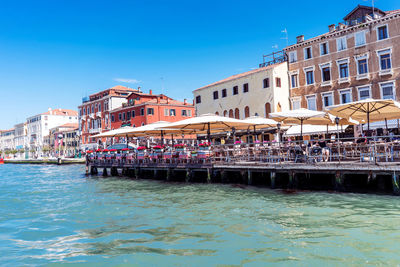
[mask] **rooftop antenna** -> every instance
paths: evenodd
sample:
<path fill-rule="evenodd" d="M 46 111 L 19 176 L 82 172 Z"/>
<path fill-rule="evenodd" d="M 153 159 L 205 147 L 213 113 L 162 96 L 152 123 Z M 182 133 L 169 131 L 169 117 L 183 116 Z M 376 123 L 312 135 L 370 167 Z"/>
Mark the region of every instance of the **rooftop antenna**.
<path fill-rule="evenodd" d="M 286 28 L 284 28 L 281 32 L 285 34 L 285 37 L 280 38 L 283 39 L 287 40 L 286 41 L 286 46 L 288 46 L 288 33 Z"/>

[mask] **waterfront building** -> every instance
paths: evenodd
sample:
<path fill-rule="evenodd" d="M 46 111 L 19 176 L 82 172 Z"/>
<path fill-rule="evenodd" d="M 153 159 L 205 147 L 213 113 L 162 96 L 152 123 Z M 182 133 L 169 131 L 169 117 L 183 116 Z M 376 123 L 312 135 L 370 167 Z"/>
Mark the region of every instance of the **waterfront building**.
<path fill-rule="evenodd" d="M 65 109 L 54 109 L 49 108 L 47 112 L 33 116 L 27 118 L 27 134 L 29 149 L 30 153 L 32 157 L 40 157 L 44 155 L 42 149 L 44 146 L 44 141 L 48 139 L 50 131 L 50 129 L 67 123 L 78 123 L 78 112 L 73 110 Z M 47 138 L 44 137 L 47 136 Z"/>
<path fill-rule="evenodd" d="M 137 92 L 131 93 L 127 98 L 127 102 L 120 107 L 111 111 L 111 125 L 112 129 L 117 129 L 124 126 L 129 126 L 136 127 L 159 121 L 173 122 L 189 118 L 194 116 L 194 108 L 193 104 L 189 103 L 185 100 L 183 102 L 175 100 L 162 94 L 153 94 L 151 89 L 149 93 Z"/>
<path fill-rule="evenodd" d="M 28 156 L 28 151 L 27 132 L 27 123 L 25 122 L 23 123 L 19 123 L 14 126 L 15 130 L 14 140 L 15 150 L 18 150 L 17 157 L 22 158 L 27 158 Z"/>
<path fill-rule="evenodd" d="M 92 136 L 111 129 L 110 111 L 117 108 L 121 107 L 123 103 L 126 103 L 126 97 L 133 92 L 140 92 L 140 86 L 138 89 L 134 89 L 127 87 L 118 85 L 96 93 L 82 99 L 82 104 L 78 106 L 79 112 L 79 126 L 81 137 L 81 144 L 87 149 L 94 149 L 97 145 L 96 140 Z"/>
<path fill-rule="evenodd" d="M 377 8 L 359 5 L 345 16 L 343 23 L 329 25 L 327 33 L 305 40 L 303 35 L 297 37 L 297 43 L 284 48 L 288 58 L 291 109 L 306 108 L 313 110 L 322 110 L 326 107 L 333 105 L 347 103 L 368 98 L 383 99 L 392 99 L 399 100 L 400 94 L 398 82 L 400 71 L 400 30 L 398 26 L 400 22 L 400 10 L 392 11 L 383 11 Z"/>
<path fill-rule="evenodd" d="M 50 129 L 49 140 L 49 151 L 52 156 L 56 156 L 71 157 L 75 156 L 79 150 L 79 123 L 67 123 Z"/>
<path fill-rule="evenodd" d="M 9 154 L 7 153 L 15 150 L 14 139 L 15 134 L 15 130 L 13 127 L 12 129 L 6 130 L 1 131 L 0 136 L 0 149 L 3 153 L 4 154 Z"/>
<path fill-rule="evenodd" d="M 284 60 L 280 63 L 270 64 L 262 64 L 260 68 L 232 76 L 197 89 L 193 91 L 197 116 L 207 113 L 214 113 L 221 116 L 242 119 L 255 115 L 267 117 L 269 113 L 281 111 L 289 109 L 289 96 L 287 68 L 287 64 Z"/>

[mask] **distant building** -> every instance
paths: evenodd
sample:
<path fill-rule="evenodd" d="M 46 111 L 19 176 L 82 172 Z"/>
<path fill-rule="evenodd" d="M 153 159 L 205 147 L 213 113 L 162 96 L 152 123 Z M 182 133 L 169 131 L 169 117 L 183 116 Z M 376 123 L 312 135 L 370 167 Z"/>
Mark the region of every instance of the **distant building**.
<path fill-rule="evenodd" d="M 50 151 L 51 155 L 56 156 L 71 157 L 77 154 L 79 150 L 79 123 L 67 123 L 50 129 L 49 141 Z"/>
<path fill-rule="evenodd" d="M 12 129 L 6 130 L 1 131 L 0 136 L 0 150 L 4 152 L 9 151 L 15 150 L 14 139 L 15 134 L 15 130 L 13 127 Z"/>
<path fill-rule="evenodd" d="M 250 116 L 258 115 L 264 117 L 268 117 L 269 113 L 289 109 L 289 98 L 287 68 L 287 62 L 273 64 L 232 76 L 197 89 L 193 91 L 196 111 L 197 116 L 207 113 L 214 113 L 218 115 L 240 119 L 246 118 Z"/>
<path fill-rule="evenodd" d="M 47 112 L 40 114 L 27 118 L 27 134 L 29 149 L 31 156 L 38 157 L 43 156 L 43 152 L 42 149 L 44 145 L 44 137 L 49 135 L 50 129 L 67 123 L 78 123 L 78 112 L 73 110 L 63 109 L 49 109 Z"/>
<path fill-rule="evenodd" d="M 79 126 L 81 133 L 81 144 L 86 148 L 91 148 L 97 146 L 96 140 L 92 136 L 111 129 L 110 111 L 117 108 L 121 107 L 123 103 L 126 103 L 126 97 L 133 92 L 140 92 L 140 89 L 134 89 L 118 85 L 91 95 L 82 99 L 82 105 L 78 106 L 79 112 Z"/>
<path fill-rule="evenodd" d="M 116 129 L 125 126 L 129 126 L 136 127 L 159 121 L 163 121 L 174 122 L 194 116 L 194 108 L 193 104 L 189 103 L 185 100 L 183 102 L 175 100 L 162 94 L 157 95 L 152 93 L 151 89 L 148 94 L 140 92 L 133 92 L 126 98 L 127 102 L 122 105 L 122 107 L 115 109 L 111 111 L 111 128 Z"/>
<path fill-rule="evenodd" d="M 303 35 L 297 37 L 297 43 L 289 46 L 285 50 L 288 55 L 291 109 L 297 109 L 301 107 L 316 110 L 321 110 L 331 105 L 347 103 L 368 98 L 383 99 L 400 99 L 400 89 L 398 80 L 400 76 L 400 27 L 400 10 L 390 11 L 383 11 L 377 8 L 359 5 L 343 18 L 344 23 L 328 25 L 329 31 L 321 35 L 305 40 Z"/>
<path fill-rule="evenodd" d="M 24 123 L 20 123 L 15 125 L 14 128 L 15 128 L 15 132 L 14 141 L 15 149 L 19 151 L 17 154 L 18 157 L 23 158 L 28 157 L 28 153 L 29 147 L 28 149 L 27 129 L 27 124 L 25 121 Z"/>

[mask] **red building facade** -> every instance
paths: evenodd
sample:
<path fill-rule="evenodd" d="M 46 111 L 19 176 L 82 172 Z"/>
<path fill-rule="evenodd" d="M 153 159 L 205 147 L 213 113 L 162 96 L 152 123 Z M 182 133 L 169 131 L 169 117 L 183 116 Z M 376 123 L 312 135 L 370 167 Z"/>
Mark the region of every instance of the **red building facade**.
<path fill-rule="evenodd" d="M 162 94 L 158 95 L 153 95 L 151 89 L 148 94 L 140 92 L 132 92 L 127 98 L 127 102 L 119 108 L 115 109 L 110 112 L 111 128 L 113 129 L 117 129 L 123 126 L 128 126 L 137 127 L 159 121 L 164 121 L 173 122 L 189 118 L 194 116 L 194 105 L 186 102 L 186 100 L 183 102 L 175 100 Z"/>

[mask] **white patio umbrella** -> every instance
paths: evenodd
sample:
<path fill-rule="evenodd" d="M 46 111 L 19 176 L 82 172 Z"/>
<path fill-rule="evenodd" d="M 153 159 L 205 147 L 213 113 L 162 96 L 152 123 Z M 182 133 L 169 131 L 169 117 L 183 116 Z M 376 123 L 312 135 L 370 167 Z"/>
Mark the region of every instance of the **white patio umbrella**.
<path fill-rule="evenodd" d="M 122 136 L 123 136 L 127 133 L 125 132 L 129 132 L 133 129 L 135 129 L 134 127 L 130 127 L 126 126 L 127 127 L 123 127 L 116 129 L 101 133 L 93 136 L 93 138 L 111 137 Z"/>
<path fill-rule="evenodd" d="M 210 141 L 210 134 L 212 130 L 218 130 L 223 131 L 237 127 L 243 126 L 247 126 L 251 125 L 243 120 L 240 120 L 232 118 L 224 117 L 212 114 L 205 114 L 198 117 L 195 117 L 179 121 L 170 124 L 165 128 L 176 129 L 183 129 L 199 131 L 206 131 L 208 140 Z"/>
<path fill-rule="evenodd" d="M 303 109 L 290 110 L 288 111 L 271 113 L 269 114 L 272 119 L 281 123 L 290 124 L 301 124 L 301 139 L 303 136 L 302 129 L 304 124 L 309 124 L 324 125 L 333 123 L 329 117 L 326 112 L 310 110 L 301 108 Z"/>
<path fill-rule="evenodd" d="M 366 121 L 368 124 L 368 131 L 370 122 L 387 120 L 388 119 L 400 119 L 400 103 L 394 100 L 388 99 L 366 99 L 358 101 L 327 107 L 326 109 L 332 114 L 339 117 L 350 118 L 359 121 Z"/>
<path fill-rule="evenodd" d="M 253 130 L 254 135 L 256 136 L 256 129 L 271 128 L 276 127 L 278 123 L 277 121 L 271 119 L 265 118 L 258 116 L 252 116 L 242 120 L 249 124 L 250 125 L 245 125 L 237 127 L 235 128 L 240 129 Z"/>

